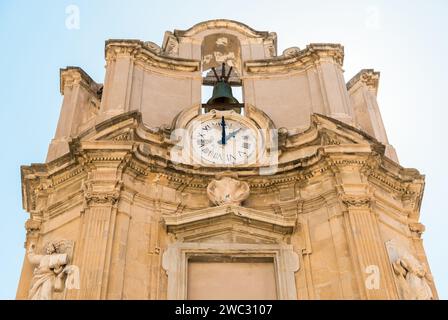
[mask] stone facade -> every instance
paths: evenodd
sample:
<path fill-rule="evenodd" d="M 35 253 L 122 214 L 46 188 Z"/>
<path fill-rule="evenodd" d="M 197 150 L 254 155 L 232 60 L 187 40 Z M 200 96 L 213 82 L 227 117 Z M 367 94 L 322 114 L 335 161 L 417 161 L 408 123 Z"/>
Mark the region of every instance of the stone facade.
<path fill-rule="evenodd" d="M 50 145 L 46 163 L 21 167 L 23 204 L 30 217 L 26 224 L 26 247 L 41 250 L 58 241 L 69 241 L 72 245 L 69 256 L 64 249 L 41 251 L 41 258 L 60 269 L 60 274 L 48 274 L 46 291 L 54 299 L 183 299 L 200 295 L 202 287 L 190 281 L 204 275 L 225 271 L 226 262 L 240 263 L 242 268 L 272 264 L 274 268 L 260 267 L 260 274 L 271 274 L 275 288 L 266 297 L 284 299 L 437 299 L 421 238 L 424 228 L 419 219 L 425 177 L 416 170 L 400 167 L 393 147 L 389 144 L 376 99 L 380 74 L 372 70 L 362 70 L 346 84 L 343 75 L 344 49 L 339 44 L 310 44 L 305 49 L 289 48 L 278 56 L 276 33 L 256 31 L 241 23 L 225 20 L 214 20 L 200 23 L 185 31 L 166 32 L 162 47 L 150 42 L 131 40 L 108 40 L 105 47 L 106 69 L 104 84 L 96 83 L 79 67 L 60 69 L 60 88 L 64 98 L 55 136 Z M 244 115 L 230 115 L 253 127 L 267 130 L 261 154 L 253 164 L 233 166 L 208 166 L 172 158 L 180 144 L 173 132 L 186 128 L 197 118 L 204 116 L 201 101 L 202 72 L 221 63 L 233 66 L 232 83 L 243 87 Z M 16 298 L 27 299 L 40 271 L 48 271 L 42 262 L 37 268 L 26 254 Z M 262 160 L 267 156 L 276 160 L 275 171 Z M 53 282 L 59 279 L 73 281 L 57 289 Z M 235 272 L 235 283 L 247 281 L 243 273 Z M 197 262 L 202 271 L 194 273 L 193 262 Z M 74 270 L 79 270 L 79 285 L 75 283 Z M 422 292 L 417 295 L 406 294 L 416 288 Z"/>

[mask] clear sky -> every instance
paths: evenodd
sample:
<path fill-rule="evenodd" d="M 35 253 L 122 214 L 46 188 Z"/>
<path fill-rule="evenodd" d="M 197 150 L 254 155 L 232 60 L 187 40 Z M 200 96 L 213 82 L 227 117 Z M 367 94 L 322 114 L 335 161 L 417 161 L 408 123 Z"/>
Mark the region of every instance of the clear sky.
<path fill-rule="evenodd" d="M 27 215 L 22 208 L 20 165 L 44 162 L 49 143 L 55 131 L 62 99 L 59 92 L 59 68 L 67 66 L 81 66 L 96 82 L 104 82 L 104 41 L 111 38 L 133 38 L 161 43 L 165 30 L 186 29 L 200 21 L 222 18 L 240 21 L 257 30 L 277 32 L 279 53 L 291 46 L 305 47 L 308 43 L 323 42 L 342 43 L 345 47 L 345 77 L 347 81 L 362 68 L 373 68 L 381 72 L 379 103 L 389 139 L 396 149 L 402 166 L 419 169 L 426 177 L 426 187 L 420 218 L 427 228 L 424 243 L 440 297 L 448 299 L 447 246 L 448 207 L 446 183 L 448 179 L 446 126 L 448 122 L 447 90 L 448 52 L 448 2 L 444 0 L 416 1 L 316 1 L 239 1 L 124 1 L 100 0 L 44 1 L 0 0 L 0 109 L 2 148 L 0 155 L 0 195 L 2 202 L 0 232 L 0 299 L 14 299 L 24 254 L 25 222 Z M 79 29 L 66 28 L 67 8 L 70 4 L 79 9 Z"/>

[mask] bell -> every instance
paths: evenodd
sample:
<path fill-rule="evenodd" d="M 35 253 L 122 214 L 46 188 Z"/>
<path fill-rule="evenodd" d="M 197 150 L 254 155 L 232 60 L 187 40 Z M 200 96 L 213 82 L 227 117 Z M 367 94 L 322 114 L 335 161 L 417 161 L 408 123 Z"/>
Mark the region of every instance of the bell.
<path fill-rule="evenodd" d="M 238 104 L 239 102 L 234 96 L 233 98 L 232 89 L 228 82 L 224 81 L 219 81 L 217 82 L 216 82 L 213 88 L 213 92 L 212 96 L 207 102 L 207 104 Z"/>
<path fill-rule="evenodd" d="M 226 76 L 225 71 L 225 65 L 223 62 L 222 67 L 222 74 L 220 77 L 216 72 L 215 68 L 211 68 L 217 80 L 214 85 L 212 97 L 207 101 L 207 105 L 218 104 L 237 104 L 240 102 L 232 95 L 232 89 L 228 81 L 232 70 L 231 66 Z"/>

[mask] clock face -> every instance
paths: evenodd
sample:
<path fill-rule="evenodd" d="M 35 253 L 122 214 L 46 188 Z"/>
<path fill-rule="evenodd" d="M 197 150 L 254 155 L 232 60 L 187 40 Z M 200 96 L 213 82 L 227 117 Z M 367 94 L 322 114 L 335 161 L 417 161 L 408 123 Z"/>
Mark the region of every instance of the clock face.
<path fill-rule="evenodd" d="M 248 164 L 252 162 L 256 153 L 257 141 L 256 133 L 240 122 L 232 119 L 226 119 L 225 117 L 217 118 L 203 121 L 193 128 L 192 139 L 193 150 L 195 157 L 201 164 L 224 165 L 230 166 L 235 165 Z"/>

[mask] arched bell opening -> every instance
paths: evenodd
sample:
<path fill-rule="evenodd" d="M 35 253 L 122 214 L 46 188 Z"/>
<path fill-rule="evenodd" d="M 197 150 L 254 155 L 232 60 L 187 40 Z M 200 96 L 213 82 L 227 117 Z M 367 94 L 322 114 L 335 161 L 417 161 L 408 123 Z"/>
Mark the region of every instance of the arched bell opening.
<path fill-rule="evenodd" d="M 241 47 L 239 39 L 235 35 L 217 33 L 204 37 L 201 48 L 202 86 L 202 113 L 206 113 L 212 110 L 233 110 L 238 113 L 244 113 L 241 74 Z"/>

